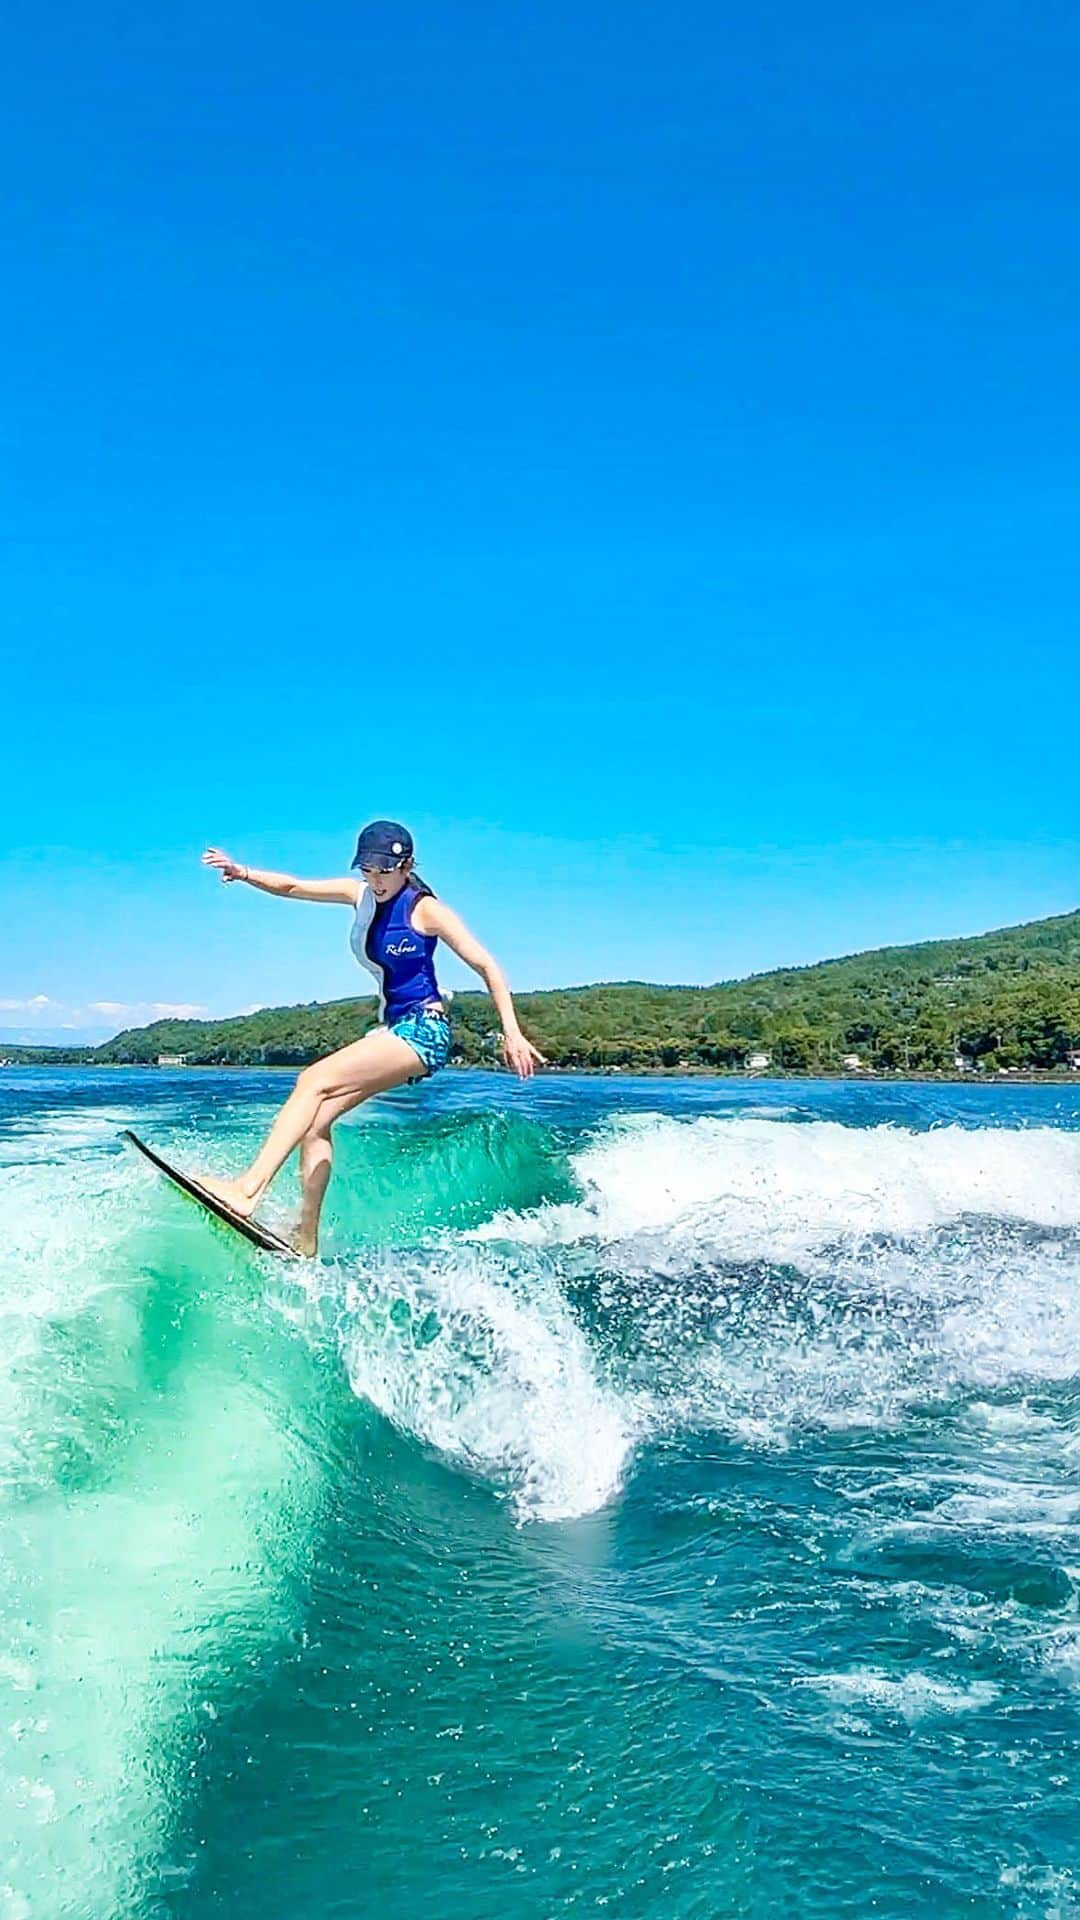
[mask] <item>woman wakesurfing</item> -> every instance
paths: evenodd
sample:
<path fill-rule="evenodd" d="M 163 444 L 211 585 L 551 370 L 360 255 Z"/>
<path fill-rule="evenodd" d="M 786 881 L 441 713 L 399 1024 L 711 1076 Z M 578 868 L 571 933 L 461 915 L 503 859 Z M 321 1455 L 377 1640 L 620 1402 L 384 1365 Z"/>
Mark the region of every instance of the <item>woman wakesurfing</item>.
<path fill-rule="evenodd" d="M 434 970 L 434 951 L 439 938 L 485 981 L 502 1024 L 504 1061 L 524 1079 L 545 1059 L 520 1030 L 506 978 L 496 961 L 414 871 L 414 848 L 410 832 L 396 821 L 376 820 L 361 830 L 351 868 L 357 877 L 308 881 L 239 864 L 216 847 L 203 854 L 203 864 L 220 872 L 224 884 L 239 882 L 284 899 L 348 905 L 355 910 L 350 940 L 355 958 L 375 976 L 379 995 L 379 1023 L 353 1043 L 304 1068 L 257 1155 L 243 1174 L 231 1180 L 200 1176 L 200 1183 L 240 1217 L 251 1218 L 287 1157 L 299 1146 L 302 1210 L 293 1243 L 297 1252 L 313 1256 L 317 1247 L 320 1214 L 332 1166 L 332 1126 L 337 1119 L 375 1094 L 434 1074 L 447 1063 L 451 1045 L 450 1026 Z"/>

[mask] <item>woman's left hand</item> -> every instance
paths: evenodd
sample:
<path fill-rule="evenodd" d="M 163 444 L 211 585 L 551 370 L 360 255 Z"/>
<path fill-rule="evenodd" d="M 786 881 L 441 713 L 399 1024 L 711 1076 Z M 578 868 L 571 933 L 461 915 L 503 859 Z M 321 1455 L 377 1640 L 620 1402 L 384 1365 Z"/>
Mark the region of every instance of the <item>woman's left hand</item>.
<path fill-rule="evenodd" d="M 536 1064 L 546 1064 L 545 1056 L 518 1030 L 504 1033 L 502 1050 L 505 1063 L 523 1079 L 530 1077 Z"/>

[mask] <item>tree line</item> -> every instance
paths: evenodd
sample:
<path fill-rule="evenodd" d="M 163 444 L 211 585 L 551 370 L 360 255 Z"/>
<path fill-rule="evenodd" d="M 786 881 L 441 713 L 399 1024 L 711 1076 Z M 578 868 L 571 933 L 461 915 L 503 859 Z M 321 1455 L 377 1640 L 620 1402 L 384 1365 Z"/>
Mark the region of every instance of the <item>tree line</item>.
<path fill-rule="evenodd" d="M 663 986 L 629 981 L 517 995 L 522 1024 L 553 1065 L 571 1068 L 743 1068 L 752 1052 L 768 1053 L 770 1065 L 786 1072 L 838 1071 L 852 1054 L 877 1071 L 952 1071 L 960 1060 L 978 1070 L 1060 1068 L 1080 1046 L 1080 911 L 972 938 L 895 947 L 706 987 Z M 358 1038 L 377 1018 L 373 997 L 272 1009 L 218 1021 L 166 1020 L 122 1033 L 95 1049 L 7 1049 L 10 1057 L 107 1064 L 152 1063 L 161 1055 L 182 1055 L 192 1064 L 297 1066 Z M 465 1065 L 492 1063 L 498 1058 L 498 1026 L 488 996 L 467 991 L 453 999 L 454 1060 Z"/>

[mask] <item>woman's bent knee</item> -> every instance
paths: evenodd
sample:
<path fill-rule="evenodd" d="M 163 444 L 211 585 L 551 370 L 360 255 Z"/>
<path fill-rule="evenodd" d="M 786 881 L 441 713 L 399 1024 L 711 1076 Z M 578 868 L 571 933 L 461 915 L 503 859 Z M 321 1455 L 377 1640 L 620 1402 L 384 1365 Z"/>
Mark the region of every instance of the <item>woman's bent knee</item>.
<path fill-rule="evenodd" d="M 317 1062 L 302 1070 L 297 1081 L 297 1089 L 322 1101 L 337 1097 L 342 1090 L 335 1082 L 332 1074 L 327 1071 L 326 1062 Z"/>

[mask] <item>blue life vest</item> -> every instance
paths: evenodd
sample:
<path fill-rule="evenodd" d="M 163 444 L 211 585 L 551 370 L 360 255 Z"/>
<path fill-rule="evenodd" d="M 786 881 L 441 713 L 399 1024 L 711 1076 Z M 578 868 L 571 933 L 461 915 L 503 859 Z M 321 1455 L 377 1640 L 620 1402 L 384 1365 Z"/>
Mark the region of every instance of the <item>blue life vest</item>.
<path fill-rule="evenodd" d="M 412 926 L 412 909 L 422 893 L 418 887 L 407 883 L 390 901 L 379 906 L 367 886 L 362 884 L 350 940 L 355 958 L 374 975 L 379 988 L 380 1020 L 391 1026 L 407 1012 L 441 997 L 434 970 L 435 937 L 422 934 Z"/>

